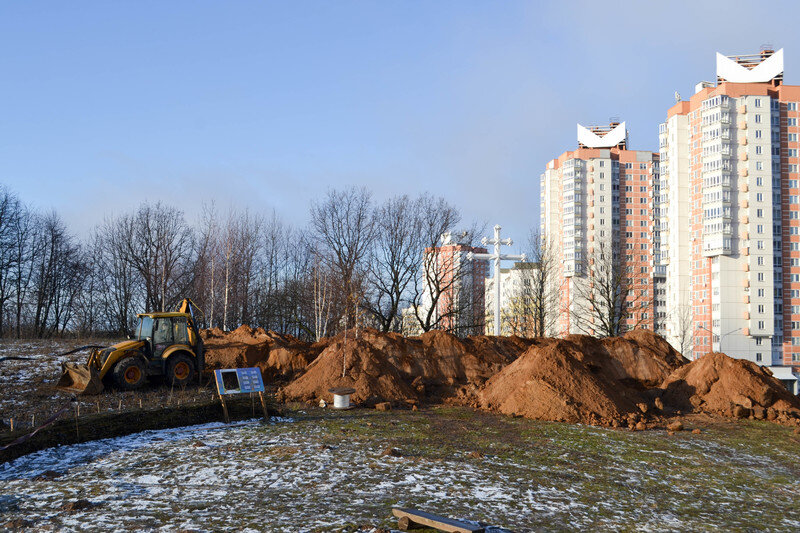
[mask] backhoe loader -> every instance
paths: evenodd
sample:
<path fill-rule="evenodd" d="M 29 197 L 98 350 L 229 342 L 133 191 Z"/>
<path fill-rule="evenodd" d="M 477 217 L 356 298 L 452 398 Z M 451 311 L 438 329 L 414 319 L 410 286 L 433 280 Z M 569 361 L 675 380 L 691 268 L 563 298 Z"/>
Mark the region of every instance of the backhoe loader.
<path fill-rule="evenodd" d="M 194 312 L 199 310 L 190 299 L 183 299 L 175 312 L 160 312 L 139 314 L 135 334 L 128 340 L 103 348 L 93 349 L 86 364 L 62 363 L 63 373 L 56 385 L 57 389 L 76 394 L 99 394 L 108 386 L 113 385 L 122 390 L 134 390 L 140 388 L 150 376 L 163 376 L 169 385 L 184 386 L 203 371 L 205 362 L 203 342 L 198 330 Z"/>

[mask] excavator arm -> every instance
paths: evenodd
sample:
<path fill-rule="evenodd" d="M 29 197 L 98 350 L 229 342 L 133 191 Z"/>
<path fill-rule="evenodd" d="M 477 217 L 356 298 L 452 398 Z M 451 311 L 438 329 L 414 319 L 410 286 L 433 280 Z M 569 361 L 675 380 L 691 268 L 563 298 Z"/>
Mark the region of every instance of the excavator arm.
<path fill-rule="evenodd" d="M 192 300 L 188 298 L 184 298 L 178 305 L 176 310 L 177 312 L 190 314 L 194 320 L 197 320 L 196 313 L 204 318 L 204 315 L 200 309 Z"/>

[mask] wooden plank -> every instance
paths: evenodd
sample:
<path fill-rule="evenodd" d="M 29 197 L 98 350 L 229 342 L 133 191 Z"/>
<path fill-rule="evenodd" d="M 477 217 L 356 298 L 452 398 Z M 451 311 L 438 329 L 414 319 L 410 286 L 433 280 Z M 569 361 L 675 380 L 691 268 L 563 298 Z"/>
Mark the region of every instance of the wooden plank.
<path fill-rule="evenodd" d="M 405 528 L 409 529 L 416 525 L 432 527 L 450 533 L 484 533 L 484 528 L 480 526 L 457 520 L 414 509 L 400 508 L 392 508 L 393 515 L 399 518 Z"/>

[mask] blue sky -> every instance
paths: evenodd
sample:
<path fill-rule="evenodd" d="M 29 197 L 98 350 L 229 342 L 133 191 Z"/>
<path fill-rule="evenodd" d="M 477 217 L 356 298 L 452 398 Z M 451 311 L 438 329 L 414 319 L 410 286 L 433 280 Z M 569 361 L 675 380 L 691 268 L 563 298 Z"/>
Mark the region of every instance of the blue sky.
<path fill-rule="evenodd" d="M 0 0 L 0 180 L 37 208 L 57 210 L 81 236 L 105 216 L 132 209 L 143 200 L 159 200 L 182 207 L 191 221 L 200 216 L 202 202 L 269 211 L 296 225 L 305 225 L 310 202 L 330 187 L 366 185 L 378 200 L 402 193 L 442 195 L 462 209 L 466 219 L 502 225 L 519 243 L 538 222 L 538 178 L 547 162 L 575 145 L 575 123 L 603 123 L 615 115 L 628 122 L 632 148 L 657 150 L 657 129 L 677 91 L 690 96 L 696 81 L 714 79 L 714 53 L 755 53 L 764 42 L 786 49 L 786 83 L 800 84 L 800 42 L 796 30 L 800 10 L 791 2 L 771 2 L 769 11 L 755 2 L 330 2 L 209 2 L 205 1 L 19 2 Z"/>

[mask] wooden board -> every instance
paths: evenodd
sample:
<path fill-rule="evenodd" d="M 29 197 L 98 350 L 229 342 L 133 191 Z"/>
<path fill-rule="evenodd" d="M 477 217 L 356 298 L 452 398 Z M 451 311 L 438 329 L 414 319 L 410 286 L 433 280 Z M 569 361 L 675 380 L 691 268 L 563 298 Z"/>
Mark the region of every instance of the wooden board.
<path fill-rule="evenodd" d="M 406 528 L 412 525 L 418 525 L 432 527 L 450 533 L 484 533 L 484 528 L 480 526 L 414 509 L 398 508 L 393 508 L 392 512 Z"/>

